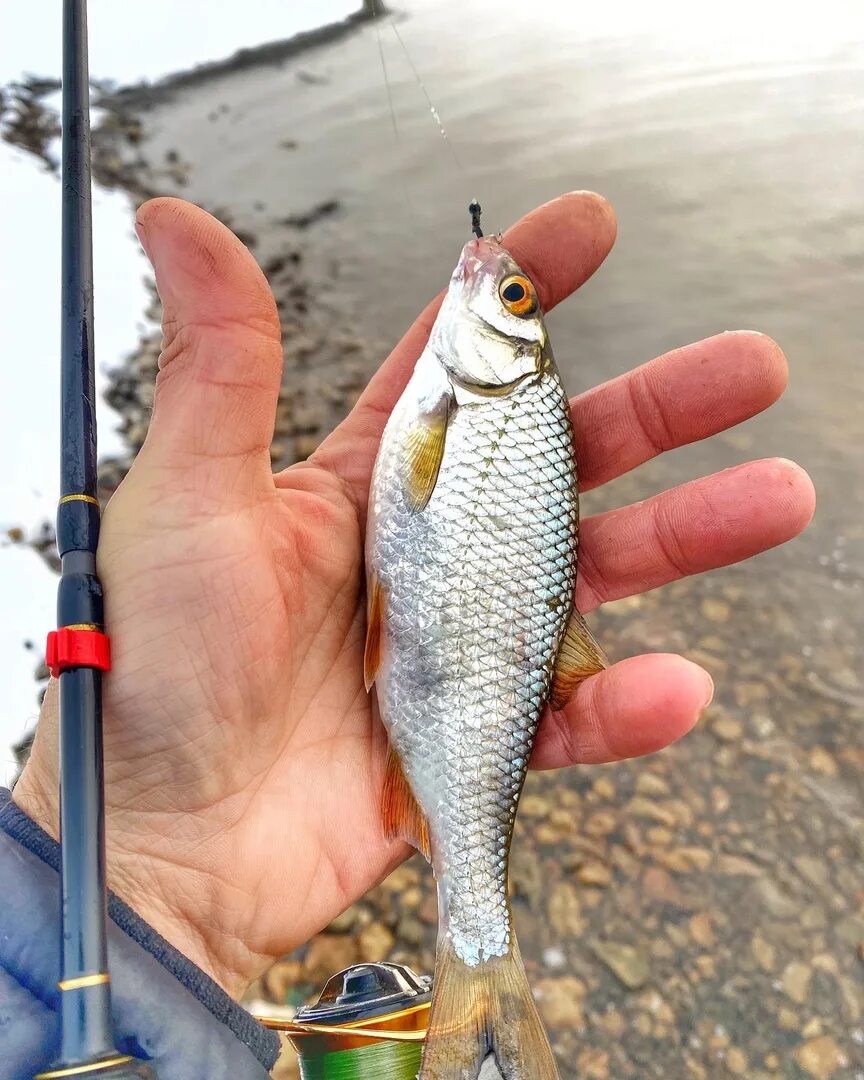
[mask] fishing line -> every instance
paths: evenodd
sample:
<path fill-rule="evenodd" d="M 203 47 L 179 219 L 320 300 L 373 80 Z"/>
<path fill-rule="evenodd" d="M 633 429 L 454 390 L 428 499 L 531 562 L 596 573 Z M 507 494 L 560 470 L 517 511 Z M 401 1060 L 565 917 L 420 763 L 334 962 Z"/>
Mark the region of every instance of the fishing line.
<path fill-rule="evenodd" d="M 390 18 L 390 25 L 403 51 L 418 84 L 425 98 L 432 116 L 439 129 L 441 135 L 449 148 L 457 166 L 466 177 L 467 172 L 456 151 L 455 147 L 448 136 L 438 111 L 429 94 L 426 86 L 413 60 L 394 19 Z"/>
<path fill-rule="evenodd" d="M 351 1049 L 310 1055 L 303 1052 L 302 1047 L 298 1054 L 301 1076 L 305 1080 L 414 1080 L 420 1067 L 422 1052 L 422 1043 L 416 1042 L 401 1043 L 382 1041 L 375 1044 Z"/>
<path fill-rule="evenodd" d="M 468 175 L 467 170 L 446 130 L 439 112 L 417 67 L 395 20 L 395 16 L 391 15 L 387 20 L 397 42 L 403 53 L 415 80 L 423 95 L 432 118 L 442 138 L 446 144 L 457 168 L 465 179 Z M 381 29 L 381 22 L 388 13 L 381 5 L 381 0 L 372 0 L 373 13 L 376 17 L 376 34 L 378 51 L 394 137 L 397 141 L 401 141 L 387 65 Z M 480 206 L 475 198 L 468 209 L 472 220 L 472 230 L 478 238 L 483 235 L 480 225 Z M 406 204 L 413 215 L 413 209 L 404 178 L 400 173 L 400 182 Z"/>

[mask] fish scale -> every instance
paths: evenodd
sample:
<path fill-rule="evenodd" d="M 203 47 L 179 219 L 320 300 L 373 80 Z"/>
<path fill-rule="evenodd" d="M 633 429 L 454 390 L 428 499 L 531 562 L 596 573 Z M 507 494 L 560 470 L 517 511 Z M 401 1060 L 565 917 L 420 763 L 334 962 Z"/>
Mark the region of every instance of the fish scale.
<path fill-rule="evenodd" d="M 387 597 L 384 677 L 377 680 L 381 712 L 412 789 L 428 821 L 444 926 L 459 957 L 468 965 L 506 954 L 512 939 L 507 890 L 507 864 L 513 821 L 537 725 L 548 695 L 554 661 L 572 607 L 578 515 L 569 409 L 557 372 L 552 367 L 511 394 L 460 405 L 449 419 L 444 453 L 433 495 L 422 513 L 415 512 L 399 492 L 399 429 L 410 417 L 397 409 L 377 465 L 373 489 L 374 537 L 369 557 Z"/>

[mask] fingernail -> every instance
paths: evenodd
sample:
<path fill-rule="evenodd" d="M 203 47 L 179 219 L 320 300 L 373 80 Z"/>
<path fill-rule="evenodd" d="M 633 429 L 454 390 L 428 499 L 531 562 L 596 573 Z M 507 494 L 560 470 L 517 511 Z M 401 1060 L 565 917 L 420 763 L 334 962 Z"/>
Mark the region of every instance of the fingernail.
<path fill-rule="evenodd" d="M 702 707 L 702 711 L 708 708 L 712 701 L 713 701 L 715 689 L 713 680 L 709 673 L 705 671 L 705 675 L 707 680 L 707 697 Z"/>

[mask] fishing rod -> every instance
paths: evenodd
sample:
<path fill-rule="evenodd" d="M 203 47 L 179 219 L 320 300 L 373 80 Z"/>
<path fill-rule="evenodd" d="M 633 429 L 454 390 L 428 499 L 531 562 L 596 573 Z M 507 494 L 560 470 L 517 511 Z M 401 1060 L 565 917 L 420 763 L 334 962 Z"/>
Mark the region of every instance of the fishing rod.
<path fill-rule="evenodd" d="M 104 631 L 102 589 L 95 569 L 100 517 L 97 489 L 93 304 L 91 172 L 86 0 L 63 0 L 62 123 L 61 412 L 61 492 L 57 515 L 57 545 L 62 564 L 57 603 L 58 629 L 49 634 L 46 658 L 51 673 L 59 679 L 60 749 L 61 909 L 60 1057 L 49 1069 L 38 1074 L 38 1080 L 84 1075 L 95 1080 L 156 1080 L 152 1069 L 117 1049 L 112 1029 L 110 981 L 108 970 L 102 731 L 102 675 L 110 669 L 110 646 Z"/>

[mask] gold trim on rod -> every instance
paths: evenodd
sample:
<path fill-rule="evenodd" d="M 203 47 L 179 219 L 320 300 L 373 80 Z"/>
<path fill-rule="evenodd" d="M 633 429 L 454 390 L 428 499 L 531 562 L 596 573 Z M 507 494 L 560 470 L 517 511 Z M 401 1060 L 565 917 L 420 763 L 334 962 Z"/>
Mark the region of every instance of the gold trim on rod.
<path fill-rule="evenodd" d="M 34 1080 L 51 1080 L 55 1078 L 76 1076 L 119 1065 L 125 1064 L 133 1060 L 132 1056 L 124 1055 L 85 1065 L 47 1071 L 36 1074 Z"/>
<path fill-rule="evenodd" d="M 110 979 L 109 973 L 95 973 L 59 981 L 58 986 L 61 991 L 66 991 L 108 983 Z"/>
<path fill-rule="evenodd" d="M 62 505 L 74 501 L 82 501 L 98 506 L 100 505 L 98 499 L 91 495 L 80 493 L 73 493 L 61 497 L 58 502 L 58 505 Z"/>

